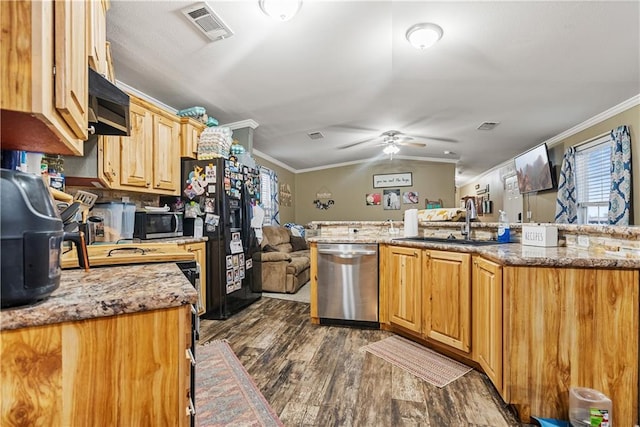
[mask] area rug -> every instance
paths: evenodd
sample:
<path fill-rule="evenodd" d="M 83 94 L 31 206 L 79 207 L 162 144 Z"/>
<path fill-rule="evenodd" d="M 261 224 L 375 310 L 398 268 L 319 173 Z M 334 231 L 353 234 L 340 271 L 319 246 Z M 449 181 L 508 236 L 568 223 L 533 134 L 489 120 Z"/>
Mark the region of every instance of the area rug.
<path fill-rule="evenodd" d="M 470 367 L 449 358 L 409 340 L 398 336 L 393 336 L 365 346 L 361 349 L 381 358 L 405 370 L 438 387 L 443 387 L 472 370 Z"/>
<path fill-rule="evenodd" d="M 201 427 L 220 426 L 262 426 L 267 427 L 283 425 L 254 382 L 240 362 L 226 341 L 213 341 L 196 348 L 196 414 L 197 426 Z"/>

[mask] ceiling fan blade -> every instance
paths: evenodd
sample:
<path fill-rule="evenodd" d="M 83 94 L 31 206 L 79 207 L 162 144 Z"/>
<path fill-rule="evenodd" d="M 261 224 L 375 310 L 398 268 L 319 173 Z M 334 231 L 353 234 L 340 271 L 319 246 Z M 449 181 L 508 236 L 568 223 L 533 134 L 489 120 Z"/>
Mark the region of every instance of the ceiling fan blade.
<path fill-rule="evenodd" d="M 397 144 L 403 146 L 420 147 L 424 147 L 428 144 L 423 143 L 413 142 L 398 142 Z"/>
<path fill-rule="evenodd" d="M 436 137 L 420 135 L 412 135 L 407 135 L 417 139 L 423 139 L 436 141 L 454 143 L 460 142 L 458 140 L 451 138 L 440 137 Z"/>
<path fill-rule="evenodd" d="M 346 145 L 338 147 L 338 149 L 345 149 L 349 148 L 362 144 L 372 141 L 378 138 L 379 137 L 373 137 L 369 138 L 362 140 Z"/>
<path fill-rule="evenodd" d="M 376 129 L 368 128 L 364 127 L 351 125 L 345 125 L 336 125 L 330 126 L 330 128 L 341 129 L 352 131 L 371 133 L 376 133 L 379 131 Z"/>

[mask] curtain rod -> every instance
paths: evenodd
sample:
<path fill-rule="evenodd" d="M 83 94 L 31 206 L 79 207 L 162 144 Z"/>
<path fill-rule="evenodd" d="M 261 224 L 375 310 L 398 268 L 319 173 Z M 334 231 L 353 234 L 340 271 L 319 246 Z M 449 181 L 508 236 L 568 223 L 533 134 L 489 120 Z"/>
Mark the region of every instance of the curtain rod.
<path fill-rule="evenodd" d="M 593 137 L 581 142 L 572 145 L 572 147 L 576 148 L 583 145 L 590 143 L 603 137 L 611 134 L 611 131 L 608 131 Z"/>

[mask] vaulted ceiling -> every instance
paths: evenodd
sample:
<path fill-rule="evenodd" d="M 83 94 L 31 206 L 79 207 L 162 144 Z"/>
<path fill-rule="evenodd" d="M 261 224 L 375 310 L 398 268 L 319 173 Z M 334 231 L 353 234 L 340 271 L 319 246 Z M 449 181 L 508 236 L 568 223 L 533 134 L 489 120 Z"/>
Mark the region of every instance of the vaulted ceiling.
<path fill-rule="evenodd" d="M 180 10 L 193 2 L 171 1 L 113 1 L 107 16 L 107 38 L 111 43 L 116 79 L 176 109 L 201 106 L 222 124 L 251 119 L 259 124 L 254 136 L 254 149 L 288 166 L 292 171 L 303 171 L 348 162 L 370 160 L 382 156 L 379 134 L 392 129 L 416 136 L 412 141 L 426 146 L 402 146 L 398 156 L 456 162 L 458 184 L 635 96 L 640 94 L 640 2 L 636 1 L 305 1 L 298 15 L 288 22 L 279 22 L 262 14 L 257 1 L 211 1 L 207 4 L 234 31 L 234 36 L 212 43 L 187 20 Z M 405 38 L 406 29 L 419 22 L 434 22 L 442 27 L 445 34 L 438 44 L 427 50 L 414 49 Z M 477 129 L 483 122 L 500 122 L 492 131 Z M 322 132 L 323 139 L 310 139 L 310 132 Z"/>

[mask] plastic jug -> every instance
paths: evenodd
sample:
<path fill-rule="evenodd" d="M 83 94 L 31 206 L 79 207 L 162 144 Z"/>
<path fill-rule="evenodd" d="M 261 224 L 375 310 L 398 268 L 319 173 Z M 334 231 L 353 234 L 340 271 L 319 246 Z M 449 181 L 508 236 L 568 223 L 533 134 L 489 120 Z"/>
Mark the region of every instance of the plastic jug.
<path fill-rule="evenodd" d="M 510 242 L 510 229 L 507 215 L 505 211 L 499 210 L 498 231 L 497 241 L 500 243 L 506 243 Z"/>

